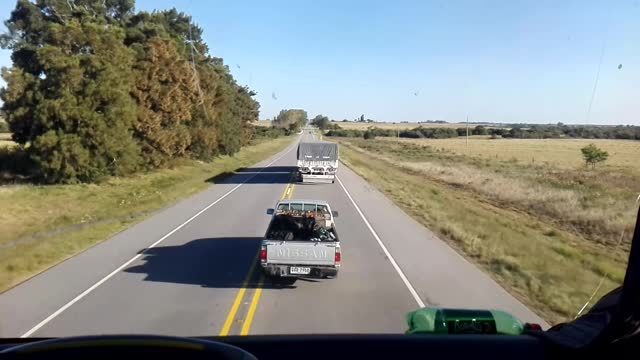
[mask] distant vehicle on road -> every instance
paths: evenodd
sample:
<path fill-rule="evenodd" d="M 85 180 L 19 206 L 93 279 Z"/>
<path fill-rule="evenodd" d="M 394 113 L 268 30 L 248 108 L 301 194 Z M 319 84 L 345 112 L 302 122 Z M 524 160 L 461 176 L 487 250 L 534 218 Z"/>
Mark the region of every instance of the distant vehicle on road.
<path fill-rule="evenodd" d="M 267 276 L 292 277 L 337 277 L 341 262 L 340 242 L 334 224 L 334 218 L 338 214 L 332 211 L 327 202 L 316 200 L 293 200 L 279 201 L 274 209 L 269 209 L 267 213 L 273 216 L 261 245 L 260 264 L 263 271 Z"/>
<path fill-rule="evenodd" d="M 333 143 L 323 142 L 302 142 L 298 144 L 297 159 L 297 173 L 298 181 L 306 183 L 334 183 L 338 164 L 338 145 Z"/>

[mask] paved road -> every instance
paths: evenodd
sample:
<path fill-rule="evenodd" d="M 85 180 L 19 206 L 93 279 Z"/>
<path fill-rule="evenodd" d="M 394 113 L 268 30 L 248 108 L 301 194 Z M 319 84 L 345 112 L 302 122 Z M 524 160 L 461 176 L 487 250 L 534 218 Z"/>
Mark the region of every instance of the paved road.
<path fill-rule="evenodd" d="M 63 263 L 0 295 L 0 336 L 59 336 L 113 333 L 143 333 L 185 335 L 279 334 L 290 333 L 398 333 L 405 330 L 405 313 L 424 305 L 471 308 L 494 308 L 508 311 L 525 321 L 544 322 L 430 232 L 405 214 L 381 194 L 343 165 L 339 170 L 339 182 L 323 185 L 290 184 L 290 175 L 295 163 L 295 147 L 291 146 L 278 155 L 241 172 L 176 205 Z M 339 214 L 336 223 L 342 242 L 343 264 L 339 278 L 288 282 L 263 282 L 253 267 L 261 238 L 269 220 L 266 210 L 282 197 L 326 199 Z"/>

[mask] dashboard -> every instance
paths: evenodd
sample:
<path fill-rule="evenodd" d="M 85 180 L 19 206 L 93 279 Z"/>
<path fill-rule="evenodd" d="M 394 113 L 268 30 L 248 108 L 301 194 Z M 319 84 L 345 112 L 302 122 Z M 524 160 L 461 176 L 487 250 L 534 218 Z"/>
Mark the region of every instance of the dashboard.
<path fill-rule="evenodd" d="M 563 348 L 553 345 L 542 337 L 530 335 L 511 336 L 507 335 L 295 335 L 291 336 L 279 335 L 179 338 L 175 337 L 135 335 L 107 335 L 71 338 L 45 339 L 0 339 L 0 358 L 61 359 L 115 358 L 119 356 L 126 356 L 151 358 L 157 356 L 169 358 L 194 359 L 242 360 L 265 359 L 294 360 L 381 359 L 496 359 L 507 359 L 512 360 L 568 358 L 585 356 L 589 358 L 619 358 L 626 352 L 639 350 L 640 340 L 632 338 L 604 346 L 581 349 Z"/>

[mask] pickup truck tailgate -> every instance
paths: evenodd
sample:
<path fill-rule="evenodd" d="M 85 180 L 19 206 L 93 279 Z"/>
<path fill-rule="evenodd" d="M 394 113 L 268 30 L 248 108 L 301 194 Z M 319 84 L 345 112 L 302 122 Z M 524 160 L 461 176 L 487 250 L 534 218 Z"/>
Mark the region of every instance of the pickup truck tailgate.
<path fill-rule="evenodd" d="M 267 263 L 276 264 L 309 265 L 335 265 L 336 243 L 318 242 L 311 242 L 307 241 L 301 242 L 289 241 L 285 242 L 275 241 L 266 241 L 267 253 Z"/>

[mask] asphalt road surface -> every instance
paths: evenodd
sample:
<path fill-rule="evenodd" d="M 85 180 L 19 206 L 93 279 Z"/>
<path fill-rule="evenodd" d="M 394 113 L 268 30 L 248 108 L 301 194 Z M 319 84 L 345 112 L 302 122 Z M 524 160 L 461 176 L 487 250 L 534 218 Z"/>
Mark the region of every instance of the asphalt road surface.
<path fill-rule="evenodd" d="M 276 156 L 225 179 L 199 194 L 187 199 L 0 295 L 0 337 L 32 336 L 36 337 L 118 333 L 141 333 L 195 336 L 254 334 L 350 333 L 399 333 L 406 330 L 405 314 L 422 306 L 502 309 L 525 321 L 546 324 L 492 280 L 346 167 L 341 165 L 336 184 L 290 184 L 296 153 L 295 144 Z M 341 239 L 342 265 L 339 277 L 332 279 L 285 281 L 264 281 L 255 266 L 260 242 L 269 220 L 266 210 L 282 198 L 320 199 L 328 201 L 339 214 L 335 223 Z M 302 141 L 308 140 L 311 135 L 304 133 Z"/>

